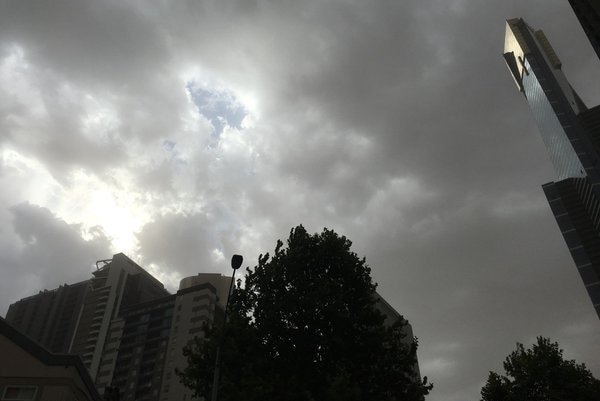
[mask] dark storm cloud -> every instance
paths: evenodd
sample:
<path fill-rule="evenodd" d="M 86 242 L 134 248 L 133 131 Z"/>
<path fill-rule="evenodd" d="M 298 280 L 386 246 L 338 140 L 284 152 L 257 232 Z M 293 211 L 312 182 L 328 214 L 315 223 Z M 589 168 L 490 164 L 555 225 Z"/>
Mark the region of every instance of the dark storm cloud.
<path fill-rule="evenodd" d="M 381 293 L 391 295 L 417 329 L 416 334 L 421 340 L 420 358 L 425 364 L 422 370 L 447 390 L 439 399 L 451 393 L 456 400 L 475 397 L 466 385 L 485 380 L 487 370 L 498 370 L 503 359 L 512 349 L 515 341 L 530 342 L 537 334 L 552 335 L 569 351 L 570 356 L 587 362 L 593 369 L 595 362 L 588 352 L 597 353 L 600 349 L 594 335 L 597 330 L 597 323 L 589 308 L 587 295 L 558 233 L 546 205 L 506 215 L 489 213 L 485 199 L 476 199 L 461 213 L 445 218 L 442 225 L 425 231 L 415 230 L 389 238 L 386 243 L 366 244 L 369 251 L 368 261 L 374 268 L 374 277 L 380 284 Z M 564 332 L 570 326 L 582 328 L 586 335 L 570 335 Z M 436 358 L 441 358 L 440 367 L 430 370 Z M 537 229 L 524 229 L 524 217 L 529 226 Z M 427 294 L 415 301 L 416 293 Z M 439 350 L 445 344 L 452 349 Z"/>
<path fill-rule="evenodd" d="M 85 1 L 59 0 L 51 3 L 43 2 L 32 4 L 28 2 L 12 1 L 4 2 L 1 9 L 0 24 L 0 32 L 5 43 L 15 43 L 25 48 L 30 55 L 34 64 L 40 64 L 75 82 L 82 81 L 91 86 L 98 84 L 102 90 L 106 90 L 106 84 L 136 86 L 148 84 L 146 73 L 155 72 L 168 60 L 165 42 L 149 21 L 127 3 L 116 1 L 97 2 Z M 153 69 L 146 68 L 152 62 Z"/>
<path fill-rule="evenodd" d="M 291 227 L 302 222 L 312 232 L 329 226 L 353 240 L 355 252 L 366 256 L 383 296 L 410 320 L 420 341 L 421 371 L 437 384 L 429 401 L 476 399 L 489 369 L 497 369 L 518 340 L 529 344 L 538 334 L 558 339 L 568 356 L 585 362 L 600 376 L 600 365 L 589 356 L 600 354 L 597 321 L 539 187 L 554 176 L 528 106 L 516 89 L 502 59 L 505 18 L 523 16 L 533 27 L 544 29 L 563 62 L 565 72 L 584 99 L 594 106 L 600 98 L 599 64 L 566 2 L 557 0 L 509 1 L 428 0 L 424 1 L 237 1 L 177 2 L 55 2 L 33 6 L 24 1 L 3 3 L 0 13 L 0 82 L 8 95 L 0 97 L 0 145 L 38 160 L 67 188 L 74 183 L 66 178 L 77 167 L 124 188 L 112 171 L 120 168 L 132 176 L 136 200 L 152 214 L 138 233 L 140 260 L 181 276 L 227 268 L 228 254 L 242 252 L 251 266 L 259 253 L 273 250 L 276 238 L 285 238 Z M 19 248 L 1 268 L 23 281 L 42 270 L 41 261 L 55 249 L 68 250 L 53 238 L 63 238 L 79 257 L 51 264 L 57 275 L 39 278 L 40 285 L 51 287 L 53 276 L 68 282 L 80 278 L 63 266 L 83 266 L 106 256 L 106 238 L 82 241 L 78 227 L 59 221 L 47 210 L 24 204 L 7 212 L 14 220 L 15 233 L 1 230 L 7 249 L 18 243 Z M 202 107 L 210 94 L 226 93 L 244 106 L 246 121 L 218 99 L 200 111 L 186 86 L 195 81 L 203 89 Z M 18 176 L 15 168 L 3 163 L 0 178 Z M 4 205 L 17 203 L 16 195 L 5 195 Z M 25 260 L 33 267 L 20 273 L 13 266 L 25 266 Z"/>
<path fill-rule="evenodd" d="M 138 235 L 141 245 L 140 252 L 145 263 L 153 263 L 164 269 L 170 268 L 176 270 L 180 277 L 192 276 L 200 272 L 213 271 L 219 271 L 226 265 L 223 255 L 229 255 L 235 252 L 234 244 L 239 236 L 225 211 L 217 209 L 207 212 L 200 212 L 192 214 L 169 214 L 159 217 L 154 221 L 145 225 Z M 213 251 L 219 249 L 219 254 Z"/>
<path fill-rule="evenodd" d="M 5 231 L 0 242 L 1 253 L 0 288 L 2 311 L 6 310 L 9 304 L 25 296 L 43 289 L 52 289 L 64 283 L 88 279 L 93 269 L 94 261 L 111 256 L 109 241 L 99 227 L 87 231 L 88 240 L 82 239 L 82 226 L 75 224 L 69 224 L 53 215 L 48 209 L 27 203 L 11 206 L 13 235 Z"/>
<path fill-rule="evenodd" d="M 383 173 L 415 174 L 446 190 L 463 193 L 465 184 L 477 180 L 477 185 L 486 185 L 487 177 L 500 168 L 506 168 L 505 158 L 498 149 L 513 144 L 515 136 L 523 137 L 523 133 L 509 130 L 493 135 L 490 127 L 506 126 L 506 116 L 493 110 L 507 110 L 499 105 L 506 100 L 490 94 L 500 89 L 513 95 L 514 89 L 505 83 L 505 67 L 498 61 L 503 39 L 503 20 L 499 18 L 493 26 L 488 18 L 477 18 L 478 9 L 487 8 L 489 15 L 502 15 L 501 9 L 494 13 L 493 5 L 481 3 L 457 6 L 457 11 L 440 5 L 426 9 L 428 2 L 419 8 L 402 7 L 392 10 L 386 7 L 368 7 L 348 21 L 340 21 L 339 26 L 324 24 L 331 32 L 325 37 L 326 49 L 322 54 L 310 54 L 321 64 L 310 74 L 302 75 L 285 87 L 291 103 L 300 110 L 317 109 L 319 123 L 328 122 L 338 133 L 351 130 L 373 140 L 378 151 L 364 172 L 364 178 Z M 321 144 L 322 130 L 308 126 L 292 152 L 296 154 L 303 149 L 312 157 L 320 156 L 333 163 L 330 149 L 315 153 L 306 139 L 315 136 L 314 143 Z M 529 116 L 522 114 L 515 122 L 532 130 Z M 322 177 L 322 168 L 315 168 L 311 178 L 318 182 Z M 537 143 L 529 137 L 525 145 L 533 148 Z M 520 152 L 521 161 L 527 163 L 526 152 Z M 450 171 L 455 175 L 450 178 L 443 173 Z M 289 168 L 298 172 L 296 164 Z M 515 102 L 520 101 L 514 93 Z M 472 32 L 477 32 L 475 41 Z"/>

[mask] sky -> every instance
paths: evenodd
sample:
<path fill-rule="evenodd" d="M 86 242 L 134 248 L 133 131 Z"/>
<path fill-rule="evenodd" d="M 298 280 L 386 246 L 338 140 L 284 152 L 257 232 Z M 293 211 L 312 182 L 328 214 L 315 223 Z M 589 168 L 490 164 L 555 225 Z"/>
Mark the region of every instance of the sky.
<path fill-rule="evenodd" d="M 584 363 L 600 378 L 600 325 L 540 187 L 556 178 L 525 99 L 516 88 L 502 58 L 505 18 L 521 17 L 546 33 L 562 61 L 564 73 L 589 107 L 600 103 L 600 64 L 566 0 L 373 0 L 291 0 L 101 1 L 59 0 L 43 2 L 9 0 L 0 4 L 0 315 L 12 302 L 42 290 L 89 278 L 96 261 L 123 251 L 175 291 L 181 278 L 201 272 L 230 273 L 229 260 L 233 253 L 243 254 L 246 266 L 255 266 L 259 254 L 273 251 L 277 239 L 286 239 L 291 228 L 302 223 L 310 233 L 329 228 L 352 239 L 354 252 L 365 257 L 382 296 L 411 322 L 419 343 L 419 369 L 435 386 L 427 401 L 476 400 L 490 370 L 501 371 L 503 361 L 519 341 L 530 346 L 540 334 L 559 342 L 567 357 Z"/>

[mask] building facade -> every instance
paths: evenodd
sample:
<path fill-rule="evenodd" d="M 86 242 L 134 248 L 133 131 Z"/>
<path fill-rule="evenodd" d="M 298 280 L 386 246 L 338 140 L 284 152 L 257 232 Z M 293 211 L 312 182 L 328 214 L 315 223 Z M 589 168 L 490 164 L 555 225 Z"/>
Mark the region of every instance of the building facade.
<path fill-rule="evenodd" d="M 122 310 L 119 317 L 112 320 L 96 378 L 96 385 L 101 393 L 107 387 L 118 390 L 122 401 L 193 400 L 192 391 L 181 384 L 175 370 L 183 370 L 188 364 L 182 350 L 197 337 L 203 337 L 203 325 L 223 316 L 230 277 L 214 274 L 200 274 L 182 279 L 177 293 L 150 301 L 134 305 Z"/>
<path fill-rule="evenodd" d="M 188 361 L 183 355 L 183 348 L 203 333 L 204 324 L 223 317 L 231 278 L 217 274 L 200 274 L 182 279 L 177 294 L 169 294 L 161 283 L 123 254 L 115 254 L 112 259 L 98 261 L 90 280 L 70 285 L 65 284 L 54 290 L 45 290 L 12 304 L 7 312 L 6 321 L 36 342 L 54 352 L 75 354 L 82 360 L 99 393 L 117 393 L 122 401 L 192 400 L 192 392 L 180 383 L 174 369 L 184 369 Z"/>
<path fill-rule="evenodd" d="M 110 323 L 119 316 L 122 309 L 129 307 L 138 303 L 161 298 L 169 294 L 161 283 L 137 264 L 123 254 L 116 254 L 111 260 L 101 261 L 104 265 L 98 267 L 89 283 L 79 316 L 76 330 L 69 351 L 81 356 L 85 365 L 89 369 L 91 376 L 95 378 L 98 372 L 99 365 Z"/>
<path fill-rule="evenodd" d="M 600 318 L 600 129 L 600 107 L 588 109 L 569 83 L 561 69 L 562 64 L 543 32 L 532 28 L 522 19 L 509 19 L 506 23 L 504 58 L 518 88 L 524 95 L 531 109 L 557 175 L 557 180 L 543 185 L 543 189 L 559 227 L 594 307 Z"/>
<path fill-rule="evenodd" d="M 181 384 L 178 377 L 175 373 L 175 369 L 183 370 L 187 365 L 187 360 L 183 354 L 183 348 L 193 342 L 194 338 L 203 336 L 203 324 L 214 321 L 218 322 L 222 320 L 229 290 L 229 285 L 232 278 L 218 274 L 198 274 L 197 276 L 193 276 L 182 279 L 175 299 L 174 318 L 169 334 L 168 349 L 163 376 L 163 383 L 160 394 L 160 401 L 177 400 L 192 400 L 192 391 Z"/>
<path fill-rule="evenodd" d="M 46 290 L 40 292 L 36 295 L 26 298 L 10 306 L 5 319 L 19 330 L 27 335 L 52 352 L 61 353 L 68 352 L 75 329 L 87 287 L 88 282 L 81 282 L 70 285 L 62 285 L 58 288 L 50 291 Z"/>
<path fill-rule="evenodd" d="M 397 321 L 402 320 L 404 324 L 402 331 L 403 336 L 401 340 L 403 343 L 409 346 L 416 346 L 412 325 L 401 315 L 380 295 L 376 291 L 375 295 L 377 300 L 376 307 L 379 312 L 385 317 L 384 325 L 389 327 L 397 322 Z M 417 360 L 413 368 L 415 373 L 420 380 L 421 378 L 419 366 Z"/>
<path fill-rule="evenodd" d="M 122 253 L 118 253 L 111 259 L 99 261 L 96 265 L 97 269 L 90 280 L 71 285 L 65 285 L 50 291 L 44 290 L 36 295 L 25 298 L 11 305 L 5 319 L 17 329 L 53 352 L 72 353 L 79 355 L 88 369 L 92 378 L 96 376 L 110 322 L 119 315 L 121 309 L 142 302 L 163 297 L 169 295 L 162 284 L 142 268 Z"/>
<path fill-rule="evenodd" d="M 135 305 L 123 311 L 119 317 L 112 320 L 101 360 L 100 366 L 96 379 L 96 384 L 99 389 L 110 387 L 118 389 L 122 400 L 157 400 L 162 381 L 162 376 L 170 328 L 172 322 L 175 296 L 171 295 L 159 299 Z"/>

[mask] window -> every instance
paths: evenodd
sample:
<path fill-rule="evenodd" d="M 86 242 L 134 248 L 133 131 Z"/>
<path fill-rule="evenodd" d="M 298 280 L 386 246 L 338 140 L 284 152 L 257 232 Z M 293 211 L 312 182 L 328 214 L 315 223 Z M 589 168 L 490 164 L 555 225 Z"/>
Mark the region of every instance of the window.
<path fill-rule="evenodd" d="M 110 375 L 111 371 L 112 370 L 105 370 L 103 371 L 102 371 L 98 373 L 98 377 L 105 376 L 106 376 Z"/>
<path fill-rule="evenodd" d="M 13 400 L 17 401 L 26 400 L 34 400 L 36 395 L 37 390 L 37 386 L 6 386 L 3 392 L 2 396 L 2 400 Z"/>

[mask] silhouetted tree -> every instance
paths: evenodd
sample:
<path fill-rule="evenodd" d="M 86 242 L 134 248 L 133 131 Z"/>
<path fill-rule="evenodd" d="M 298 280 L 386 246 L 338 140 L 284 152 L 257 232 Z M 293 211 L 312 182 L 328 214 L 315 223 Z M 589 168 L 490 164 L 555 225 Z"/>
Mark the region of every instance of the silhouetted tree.
<path fill-rule="evenodd" d="M 481 390 L 482 401 L 578 401 L 600 401 L 600 381 L 594 378 L 584 364 L 578 364 L 573 360 L 563 360 L 562 351 L 556 342 L 551 342 L 548 338 L 538 337 L 537 342 L 531 349 L 525 349 L 523 344 L 517 343 L 517 349 L 508 356 L 503 365 L 507 376 L 502 376 L 494 372 L 490 372 L 487 383 Z"/>
<path fill-rule="evenodd" d="M 286 247 L 278 240 L 273 257 L 260 255 L 257 267 L 246 269 L 245 286 L 239 280 L 230 300 L 230 307 L 223 348 L 219 400 L 354 401 L 422 400 L 432 387 L 425 378 L 421 380 L 415 370 L 417 341 L 403 341 L 405 320 L 401 319 L 390 326 L 384 325 L 384 317 L 376 308 L 375 286 L 370 278 L 370 267 L 351 250 L 351 241 L 326 228 L 322 233 L 309 235 L 301 225 L 291 230 Z M 185 350 L 189 365 L 180 375 L 182 382 L 194 390 L 196 395 L 210 398 L 216 346 L 220 332 L 207 326 L 206 339 L 198 339 Z"/>

